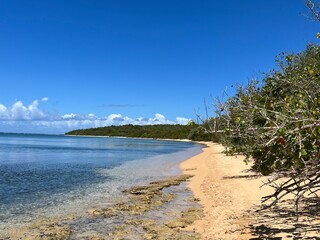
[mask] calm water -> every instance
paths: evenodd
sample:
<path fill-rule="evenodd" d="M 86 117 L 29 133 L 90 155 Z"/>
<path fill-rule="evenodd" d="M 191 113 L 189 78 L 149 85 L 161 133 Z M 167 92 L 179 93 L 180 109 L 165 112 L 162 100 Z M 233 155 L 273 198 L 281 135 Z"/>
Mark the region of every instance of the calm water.
<path fill-rule="evenodd" d="M 10 227 L 15 227 L 44 218 L 76 213 L 87 210 L 92 207 L 102 207 L 122 196 L 120 191 L 133 185 L 142 184 L 171 175 L 175 175 L 179 173 L 178 163 L 200 152 L 202 146 L 192 143 L 119 138 L 66 137 L 62 136 L 14 134 L 0 134 L 0 231 Z"/>

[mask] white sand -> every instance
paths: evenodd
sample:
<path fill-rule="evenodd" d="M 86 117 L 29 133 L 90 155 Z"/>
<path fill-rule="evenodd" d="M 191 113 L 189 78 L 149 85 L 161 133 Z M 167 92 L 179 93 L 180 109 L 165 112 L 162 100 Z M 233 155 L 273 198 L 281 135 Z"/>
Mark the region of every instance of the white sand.
<path fill-rule="evenodd" d="M 204 207 L 205 217 L 195 222 L 190 228 L 201 234 L 204 239 L 249 239 L 250 237 L 248 226 L 252 220 L 246 217 L 246 211 L 260 204 L 261 197 L 267 194 L 272 190 L 268 187 L 260 188 L 266 178 L 260 177 L 253 178 L 247 175 L 254 175 L 247 171 L 250 167 L 243 162 L 244 157 L 231 157 L 221 153 L 224 149 L 221 145 L 210 143 L 204 143 L 208 146 L 201 153 L 182 163 L 180 166 L 186 173 L 195 175 L 190 181 L 189 186 L 194 193 L 194 196 L 200 200 L 200 204 Z"/>

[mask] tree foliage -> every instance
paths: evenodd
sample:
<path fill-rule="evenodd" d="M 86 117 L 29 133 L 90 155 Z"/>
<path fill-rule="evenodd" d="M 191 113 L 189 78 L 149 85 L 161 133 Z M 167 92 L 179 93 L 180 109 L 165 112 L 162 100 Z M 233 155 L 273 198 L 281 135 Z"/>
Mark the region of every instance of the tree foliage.
<path fill-rule="evenodd" d="M 146 125 L 142 126 L 138 125 L 131 125 L 113 126 L 99 127 L 101 128 L 82 129 L 76 130 L 66 133 L 66 135 L 78 135 L 99 136 L 122 137 L 150 138 L 165 139 L 179 139 L 202 140 L 211 140 L 210 135 L 204 134 L 197 124 L 190 121 L 188 125 L 167 125 L 169 124 L 161 125 Z"/>
<path fill-rule="evenodd" d="M 279 185 L 270 180 L 270 184 L 275 188 L 276 192 L 265 199 L 273 199 L 272 205 L 289 193 L 296 194 L 296 201 L 309 194 L 316 194 L 320 187 L 320 49 L 318 45 L 311 44 L 307 46 L 306 50 L 298 54 L 287 54 L 283 53 L 276 59 L 279 69 L 266 74 L 262 82 L 255 80 L 250 80 L 246 86 L 237 86 L 236 94 L 225 101 L 218 101 L 216 105 L 217 117 L 209 122 L 203 123 L 211 126 L 211 128 L 206 127 L 207 131 L 212 131 L 212 124 L 215 124 L 215 133 L 225 132 L 220 139 L 226 146 L 229 153 L 234 154 L 240 153 L 245 155 L 247 161 L 253 160 L 253 169 L 265 175 L 276 173 L 274 180 L 284 176 L 288 177 L 286 182 Z"/>
<path fill-rule="evenodd" d="M 315 1 L 307 0 L 306 3 L 306 4 L 310 11 L 311 17 L 311 18 L 317 20 L 315 21 L 320 21 L 320 5 L 319 1 Z"/>

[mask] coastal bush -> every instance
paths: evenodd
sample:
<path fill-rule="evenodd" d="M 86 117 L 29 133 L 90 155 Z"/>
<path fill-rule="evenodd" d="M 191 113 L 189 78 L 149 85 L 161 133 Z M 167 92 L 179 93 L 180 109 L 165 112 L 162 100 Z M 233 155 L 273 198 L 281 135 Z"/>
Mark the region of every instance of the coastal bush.
<path fill-rule="evenodd" d="M 320 187 L 320 46 L 315 44 L 309 44 L 303 52 L 296 54 L 290 54 L 282 53 L 276 60 L 279 68 L 265 75 L 262 81 L 250 80 L 246 86 L 237 86 L 235 95 L 224 101 L 218 101 L 216 110 L 217 116 L 203 124 L 206 131 L 217 134 L 224 133 L 218 140 L 225 145 L 228 153 L 233 154 L 244 154 L 247 162 L 253 160 L 253 170 L 266 175 L 276 173 L 274 180 L 284 176 L 288 177 L 287 181 L 281 185 L 276 185 L 273 180 L 269 182 L 276 189 L 274 194 L 267 196 L 265 200 L 273 199 L 272 205 L 277 203 L 281 198 L 290 193 L 295 194 L 297 202 L 307 194 L 316 194 Z"/>
<path fill-rule="evenodd" d="M 202 123 L 202 132 L 216 136 L 215 140 L 225 146 L 227 154 L 244 154 L 246 162 L 253 161 L 252 169 L 264 175 L 272 175 L 268 180 L 268 184 L 275 189 L 274 193 L 264 198 L 264 202 L 271 200 L 267 206 L 273 206 L 289 194 L 294 194 L 296 211 L 300 200 L 305 199 L 307 203 L 314 195 L 317 199 L 320 188 L 320 46 L 315 44 L 309 44 L 303 52 L 296 54 L 281 53 L 276 59 L 278 68 L 264 75 L 262 81 L 252 79 L 245 85 L 236 86 L 236 93 L 223 101 L 218 98 L 213 104 L 215 116 L 203 119 L 197 114 L 198 118 Z M 309 19 L 320 21 L 320 2 L 307 0 L 306 4 L 309 9 Z M 316 36 L 320 38 L 319 31 Z"/>

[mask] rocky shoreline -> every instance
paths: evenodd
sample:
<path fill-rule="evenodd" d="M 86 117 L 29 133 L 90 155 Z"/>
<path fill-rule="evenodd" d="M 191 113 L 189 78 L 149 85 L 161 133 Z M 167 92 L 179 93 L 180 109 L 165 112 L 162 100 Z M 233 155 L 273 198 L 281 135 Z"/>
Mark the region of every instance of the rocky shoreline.
<path fill-rule="evenodd" d="M 151 182 L 149 185 L 132 187 L 123 191 L 125 200 L 121 201 L 103 209 L 95 208 L 88 211 L 86 216 L 70 217 L 58 221 L 35 224 L 24 229 L 17 231 L 13 234 L 1 239 L 12 240 L 20 239 L 47 240 L 59 240 L 76 239 L 97 240 L 122 239 L 201 239 L 201 236 L 193 231 L 187 231 L 185 228 L 203 216 L 203 210 L 191 193 L 183 184 L 194 176 L 188 174 L 185 174 L 158 181 Z M 181 209 L 175 205 L 179 197 L 184 198 L 188 196 L 184 201 L 188 201 Z M 95 226 L 100 226 L 88 231 L 84 231 L 82 226 L 90 225 Z M 183 195 L 184 191 L 188 195 Z"/>

